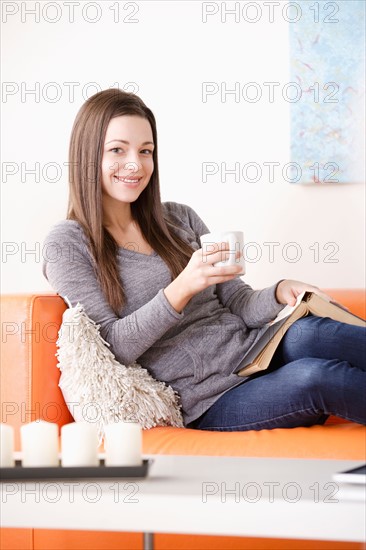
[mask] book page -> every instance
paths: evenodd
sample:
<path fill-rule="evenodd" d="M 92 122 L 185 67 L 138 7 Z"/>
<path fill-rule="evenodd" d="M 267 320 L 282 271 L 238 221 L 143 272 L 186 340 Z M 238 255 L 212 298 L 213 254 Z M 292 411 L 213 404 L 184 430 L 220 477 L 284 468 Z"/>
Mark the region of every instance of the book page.
<path fill-rule="evenodd" d="M 287 317 L 291 315 L 294 310 L 298 307 L 303 298 L 305 294 L 305 291 L 298 295 L 295 305 L 293 306 L 286 305 L 279 313 L 275 319 L 269 323 L 268 322 L 268 326 L 270 326 Z"/>

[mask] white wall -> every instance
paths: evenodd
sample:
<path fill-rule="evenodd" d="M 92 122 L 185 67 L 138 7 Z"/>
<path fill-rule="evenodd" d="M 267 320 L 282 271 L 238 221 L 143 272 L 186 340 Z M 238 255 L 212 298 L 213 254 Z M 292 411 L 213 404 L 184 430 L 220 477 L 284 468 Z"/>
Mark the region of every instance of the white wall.
<path fill-rule="evenodd" d="M 190 204 L 211 229 L 244 230 L 247 243 L 257 243 L 248 249 L 246 282 L 257 288 L 268 286 L 280 278 L 294 278 L 324 287 L 363 287 L 365 278 L 365 197 L 363 184 L 295 185 L 283 180 L 280 169 L 289 161 L 289 104 L 278 93 L 273 104 L 263 100 L 252 104 L 242 99 L 237 104 L 231 94 L 222 101 L 219 93 L 202 100 L 202 82 L 226 83 L 228 89 L 239 81 L 241 87 L 248 82 L 289 82 L 288 24 L 279 14 L 271 24 L 265 9 L 258 23 L 235 22 L 232 15 L 224 24 L 217 13 L 203 23 L 201 2 L 88 2 L 81 1 L 75 7 L 74 22 L 70 22 L 70 12 L 65 2 L 41 2 L 39 21 L 24 9 L 34 9 L 35 2 L 3 2 L 3 35 L 2 60 L 3 92 L 2 275 L 2 293 L 43 291 L 50 289 L 41 272 L 42 241 L 50 227 L 65 216 L 68 192 L 66 167 L 69 137 L 75 115 L 85 99 L 98 90 L 88 83 L 97 83 L 100 89 L 134 83 L 134 90 L 154 112 L 158 126 L 162 199 Z M 223 183 L 219 174 L 202 181 L 203 162 L 232 165 L 257 162 L 264 172 L 258 182 L 235 181 L 232 175 Z M 264 162 L 280 162 L 274 181 L 270 183 Z M 39 162 L 39 181 L 25 171 L 35 166 Z M 135 4 L 139 11 L 130 17 L 137 23 L 123 22 L 134 9 Z M 270 260 L 269 246 L 263 243 L 278 243 Z M 115 8 L 119 5 L 119 22 L 114 22 Z M 290 262 L 296 252 L 302 254 L 297 262 Z M 25 91 L 38 87 L 37 97 Z M 74 97 L 70 96 L 71 82 L 75 83 Z M 221 3 L 211 3 L 212 9 L 219 9 Z M 99 22 L 89 22 L 99 13 Z M 7 16 L 16 6 L 19 12 Z M 57 91 L 61 96 L 52 103 Z"/>

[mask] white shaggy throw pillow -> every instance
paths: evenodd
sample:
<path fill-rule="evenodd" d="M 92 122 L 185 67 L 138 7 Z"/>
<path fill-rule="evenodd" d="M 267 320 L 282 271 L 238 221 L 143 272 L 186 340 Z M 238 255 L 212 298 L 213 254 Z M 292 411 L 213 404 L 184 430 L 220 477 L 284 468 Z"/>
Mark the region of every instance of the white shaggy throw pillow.
<path fill-rule="evenodd" d="M 163 382 L 155 380 L 144 367 L 135 362 L 128 366 L 121 365 L 107 347 L 111 346 L 101 336 L 99 332 L 100 326 L 88 317 L 80 303 L 64 311 L 62 324 L 58 333 L 57 348 L 58 367 L 61 372 L 59 386 L 72 416 L 77 421 L 93 422 L 97 424 L 100 444 L 104 435 L 104 425 L 118 421 L 139 422 L 143 429 L 167 425 L 183 427 L 180 400 L 177 392 Z"/>

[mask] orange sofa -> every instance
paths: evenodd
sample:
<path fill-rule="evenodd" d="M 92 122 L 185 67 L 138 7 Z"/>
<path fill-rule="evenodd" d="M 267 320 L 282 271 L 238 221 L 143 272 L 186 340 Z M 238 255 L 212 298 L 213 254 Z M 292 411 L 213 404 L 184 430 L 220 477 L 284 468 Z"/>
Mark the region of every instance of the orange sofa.
<path fill-rule="evenodd" d="M 39 418 L 62 425 L 73 421 L 63 399 L 58 383 L 60 373 L 56 366 L 56 342 L 63 312 L 67 308 L 64 302 L 57 294 L 3 295 L 1 301 L 2 335 L 1 358 L 1 421 L 15 427 L 16 449 L 20 449 L 19 430 L 21 425 Z M 366 453 L 366 427 L 331 416 L 324 425 L 304 428 L 280 429 L 242 432 L 212 432 L 180 428 L 162 427 L 145 430 L 143 436 L 143 452 L 149 454 L 171 454 L 288 457 L 364 460 Z M 3 529 L 0 534 L 0 548 L 4 550 L 77 550 L 85 548 L 102 550 L 142 548 L 142 535 L 137 533 L 115 533 L 29 529 Z M 206 537 L 160 534 L 155 537 L 155 550 L 187 548 L 196 549 L 294 549 L 361 549 L 363 544 L 338 542 L 281 540 L 277 539 L 254 539 L 235 537 Z M 359 289 L 326 289 L 327 293 L 361 317 L 366 317 L 365 291 Z"/>

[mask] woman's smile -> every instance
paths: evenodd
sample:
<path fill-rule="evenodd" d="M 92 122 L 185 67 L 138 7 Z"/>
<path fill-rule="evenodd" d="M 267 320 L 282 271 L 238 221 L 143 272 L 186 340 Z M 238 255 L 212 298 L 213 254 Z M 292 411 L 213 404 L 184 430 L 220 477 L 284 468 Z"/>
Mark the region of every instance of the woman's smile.
<path fill-rule="evenodd" d="M 138 187 L 139 184 L 142 179 L 142 177 L 135 178 L 129 177 L 115 176 L 114 174 L 113 178 L 116 184 L 117 183 L 122 183 L 128 187 L 134 188 Z"/>

